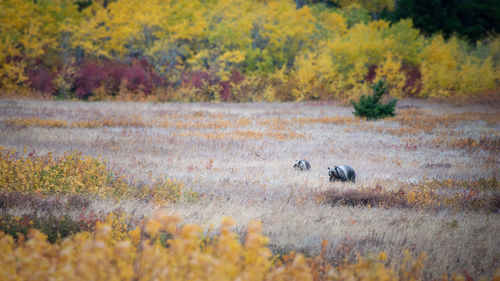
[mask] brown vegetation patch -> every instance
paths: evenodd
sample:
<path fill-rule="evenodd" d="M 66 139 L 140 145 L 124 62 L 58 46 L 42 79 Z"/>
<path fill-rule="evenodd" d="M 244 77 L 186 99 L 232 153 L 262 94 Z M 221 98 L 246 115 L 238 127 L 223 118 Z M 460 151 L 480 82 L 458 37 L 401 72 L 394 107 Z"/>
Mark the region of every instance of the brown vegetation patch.
<path fill-rule="evenodd" d="M 116 118 L 107 118 L 100 120 L 92 120 L 80 121 L 72 122 L 70 126 L 72 127 L 85 128 L 111 127 L 133 127 L 137 128 L 142 127 L 146 127 L 150 124 L 147 122 L 142 120 L 142 116 L 135 115 L 133 116 L 122 117 Z"/>
<path fill-rule="evenodd" d="M 45 197 L 35 193 L 7 192 L 2 192 L 0 195 L 0 210 L 5 210 L 11 208 L 27 208 L 36 212 L 42 212 L 51 214 L 70 209 L 83 209 L 89 207 L 92 200 L 90 197 L 73 194 L 74 195 Z"/>
<path fill-rule="evenodd" d="M 451 104 L 455 106 L 464 106 L 477 105 L 492 106 L 500 104 L 500 89 L 492 89 L 479 93 L 472 94 L 466 95 L 461 95 L 445 97 L 437 97 L 428 99 L 429 102 L 436 102 L 446 104 Z"/>
<path fill-rule="evenodd" d="M 361 190 L 350 190 L 346 191 L 328 190 L 320 193 L 319 197 L 320 197 L 323 203 L 329 204 L 332 206 L 340 206 L 344 205 L 349 206 L 357 206 L 380 207 L 408 207 L 409 205 L 408 201 L 404 197 L 404 192 L 383 192 L 359 189 Z"/>
<path fill-rule="evenodd" d="M 149 121 L 143 120 L 143 118 L 139 116 L 127 116 L 127 117 L 86 120 L 69 122 L 64 120 L 56 119 L 24 118 L 10 118 L 3 120 L 3 123 L 8 126 L 16 128 L 38 127 L 47 128 L 91 128 L 114 127 L 139 128 L 151 127 L 172 128 L 184 130 L 187 129 L 191 130 L 196 129 L 223 129 L 232 127 L 237 128 L 248 127 L 252 122 L 246 118 L 239 118 L 235 120 L 223 119 L 208 119 L 208 120 L 197 117 L 188 118 L 184 117 L 183 121 L 168 119 L 170 120 Z"/>
<path fill-rule="evenodd" d="M 496 155 L 500 150 L 500 136 L 482 136 L 478 138 L 466 137 L 468 138 L 458 137 L 453 137 L 439 136 L 434 138 L 427 140 L 423 143 L 429 147 L 437 149 L 438 148 L 444 149 L 459 150 L 464 150 L 470 153 L 481 151 L 486 151 Z M 422 144 L 422 140 L 409 139 L 408 142 L 418 143 Z"/>
<path fill-rule="evenodd" d="M 248 130 L 244 131 L 224 132 L 209 133 L 205 132 L 196 132 L 190 131 L 180 132 L 178 136 L 185 137 L 195 137 L 215 140 L 230 139 L 262 139 L 268 137 L 279 140 L 287 140 L 292 139 L 303 138 L 306 136 L 303 134 L 297 133 L 291 130 L 279 131 L 255 131 Z"/>
<path fill-rule="evenodd" d="M 388 119 L 398 122 L 402 127 L 403 125 L 401 134 L 398 130 L 385 130 L 389 133 L 395 133 L 400 135 L 409 134 L 417 134 L 423 132 L 427 134 L 431 134 L 435 128 L 454 128 L 459 124 L 466 122 L 484 121 L 491 125 L 497 124 L 500 120 L 500 114 L 493 112 L 494 113 L 486 112 L 476 112 L 452 113 L 436 116 L 422 110 L 413 108 L 409 108 L 407 109 L 401 109 L 397 111 L 397 115 L 395 117 Z"/>
<path fill-rule="evenodd" d="M 55 128 L 69 127 L 69 123 L 66 121 L 62 120 L 50 119 L 28 118 L 10 118 L 12 119 L 7 119 L 3 120 L 3 123 L 8 126 L 12 127 L 21 128 L 32 127 Z"/>
<path fill-rule="evenodd" d="M 447 146 L 453 148 L 462 149 L 466 150 L 470 152 L 478 150 L 484 150 L 489 151 L 493 153 L 496 153 L 500 152 L 500 137 L 494 137 L 484 136 L 477 140 L 470 138 L 452 139 L 446 142 Z"/>
<path fill-rule="evenodd" d="M 293 123 L 293 120 L 292 122 L 288 120 L 280 118 L 268 118 L 270 119 L 259 120 L 258 123 L 260 125 L 265 126 L 270 129 L 275 130 L 282 130 L 287 129 L 289 125 Z"/>
<path fill-rule="evenodd" d="M 437 169 L 448 169 L 452 167 L 453 166 L 449 163 L 428 163 L 424 165 L 424 168 Z"/>
<path fill-rule="evenodd" d="M 494 177 L 486 179 L 480 179 L 476 181 L 460 181 L 448 180 L 440 181 L 436 180 L 414 185 L 402 185 L 398 191 L 384 191 L 380 185 L 374 188 L 365 188 L 353 190 L 341 191 L 332 189 L 320 192 L 315 195 L 317 201 L 334 206 L 361 206 L 391 208 L 422 208 L 439 209 L 448 208 L 460 210 L 466 210 L 496 212 L 500 211 L 500 182 Z"/>
<path fill-rule="evenodd" d="M 296 124 L 309 124 L 313 123 L 332 124 L 340 124 L 344 125 L 357 124 L 361 123 L 364 119 L 354 117 L 354 116 L 332 116 L 328 117 L 308 118 L 296 118 L 292 119 L 292 122 Z"/>

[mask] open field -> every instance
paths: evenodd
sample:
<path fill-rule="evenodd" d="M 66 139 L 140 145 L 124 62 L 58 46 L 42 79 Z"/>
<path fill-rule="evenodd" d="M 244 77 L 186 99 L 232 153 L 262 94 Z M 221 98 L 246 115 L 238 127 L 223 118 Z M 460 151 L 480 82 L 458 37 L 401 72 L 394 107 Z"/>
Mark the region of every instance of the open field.
<path fill-rule="evenodd" d="M 408 249 L 414 258 L 425 251 L 424 279 L 439 278 L 442 274 L 465 273 L 475 278 L 491 277 L 500 264 L 500 165 L 500 108 L 490 105 L 453 106 L 442 103 L 414 100 L 398 101 L 397 117 L 369 123 L 351 116 L 352 108 L 324 102 L 297 103 L 213 104 L 173 104 L 98 102 L 94 103 L 16 100 L 0 100 L 0 145 L 35 155 L 44 155 L 50 151 L 56 156 L 75 150 L 89 156 L 102 157 L 113 171 L 138 188 L 152 184 L 154 179 L 165 177 L 176 179 L 200 194 L 200 199 L 169 204 L 154 204 L 139 200 L 116 201 L 93 198 L 88 207 L 96 213 L 106 213 L 119 208 L 135 216 L 149 216 L 156 212 L 180 215 L 185 222 L 197 223 L 206 228 L 219 225 L 223 216 L 232 216 L 236 222 L 235 230 L 242 234 L 251 219 L 263 221 L 263 234 L 270 238 L 270 247 L 277 253 L 296 251 L 312 255 L 320 254 L 323 239 L 328 241 L 326 256 L 334 265 L 345 258 L 352 259 L 357 254 L 387 252 L 388 261 L 397 264 L 402 258 L 402 249 Z M 327 167 L 348 163 L 357 171 L 356 183 L 328 182 Z M 22 215 L 34 211 L 32 206 L 2 206 L 2 214 Z M 306 172 L 295 171 L 292 166 L 295 159 L 308 159 L 313 168 Z M 77 217 L 81 210 L 69 203 L 56 211 Z M 364 197 L 358 201 L 347 198 L 349 194 Z M 333 200 L 332 192 L 336 192 L 344 199 Z M 395 204 L 396 198 L 405 202 Z"/>

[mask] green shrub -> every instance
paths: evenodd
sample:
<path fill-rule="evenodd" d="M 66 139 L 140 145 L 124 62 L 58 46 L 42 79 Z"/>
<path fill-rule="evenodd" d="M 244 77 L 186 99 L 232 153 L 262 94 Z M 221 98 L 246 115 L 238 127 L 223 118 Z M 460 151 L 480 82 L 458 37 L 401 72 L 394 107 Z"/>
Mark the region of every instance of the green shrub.
<path fill-rule="evenodd" d="M 395 116 L 395 107 L 397 99 L 392 100 L 387 104 L 381 104 L 380 100 L 382 96 L 387 90 L 387 88 L 383 79 L 382 79 L 372 86 L 374 92 L 372 96 L 368 96 L 362 95 L 358 103 L 357 104 L 351 100 L 351 103 L 356 111 L 353 114 L 360 117 L 364 117 L 369 120 L 379 119 L 382 118 Z"/>

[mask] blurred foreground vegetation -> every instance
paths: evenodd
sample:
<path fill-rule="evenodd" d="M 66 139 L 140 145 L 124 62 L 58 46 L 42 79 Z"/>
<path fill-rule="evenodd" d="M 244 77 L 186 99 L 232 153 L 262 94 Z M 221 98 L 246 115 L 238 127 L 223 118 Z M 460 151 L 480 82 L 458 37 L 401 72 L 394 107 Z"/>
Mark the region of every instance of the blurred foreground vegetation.
<path fill-rule="evenodd" d="M 133 228 L 125 223 L 123 216 L 110 215 L 101 222 L 97 222 L 94 231 L 82 231 L 55 244 L 50 244 L 47 240 L 47 236 L 35 229 L 31 230 L 27 237 L 20 237 L 16 240 L 0 231 L 0 265 L 2 269 L 0 273 L 1 280 L 46 280 L 50 279 L 107 280 L 305 280 L 378 280 L 418 280 L 423 266 L 424 255 L 414 260 L 407 252 L 398 274 L 393 267 L 385 266 L 386 255 L 383 251 L 378 257 L 359 258 L 358 262 L 335 267 L 328 263 L 322 255 L 312 258 L 307 258 L 293 252 L 282 257 L 274 256 L 266 245 L 268 240 L 261 232 L 262 227 L 259 222 L 251 221 L 248 226 L 243 243 L 231 227 L 235 222 L 229 218 L 224 218 L 218 234 L 203 235 L 199 226 L 194 224 L 182 224 L 178 216 L 158 215 Z M 461 276 L 453 276 L 452 280 L 463 280 Z"/>

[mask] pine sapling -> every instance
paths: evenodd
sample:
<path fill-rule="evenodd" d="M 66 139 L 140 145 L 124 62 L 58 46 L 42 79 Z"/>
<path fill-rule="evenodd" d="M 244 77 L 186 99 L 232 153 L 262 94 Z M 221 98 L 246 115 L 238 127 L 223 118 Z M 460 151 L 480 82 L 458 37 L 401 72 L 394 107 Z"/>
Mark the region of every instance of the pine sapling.
<path fill-rule="evenodd" d="M 351 100 L 351 104 L 352 104 L 355 110 L 353 114 L 360 117 L 364 117 L 369 120 L 374 120 L 382 118 L 395 116 L 395 106 L 398 99 L 395 99 L 386 104 L 379 103 L 382 96 L 387 90 L 387 88 L 383 79 L 381 79 L 371 87 L 373 90 L 373 95 L 370 96 L 366 95 L 362 95 L 358 103 Z"/>

